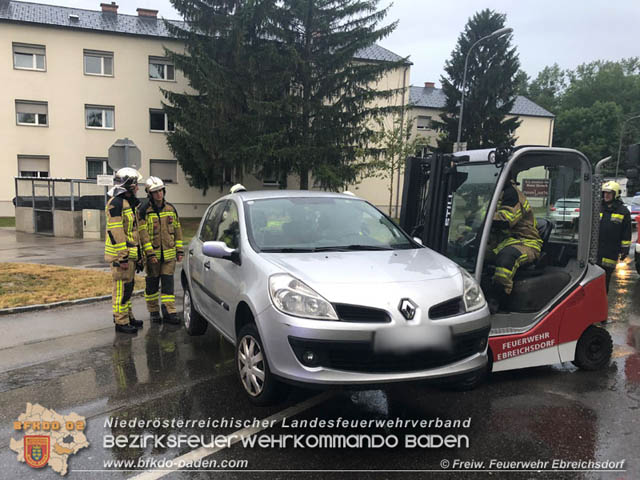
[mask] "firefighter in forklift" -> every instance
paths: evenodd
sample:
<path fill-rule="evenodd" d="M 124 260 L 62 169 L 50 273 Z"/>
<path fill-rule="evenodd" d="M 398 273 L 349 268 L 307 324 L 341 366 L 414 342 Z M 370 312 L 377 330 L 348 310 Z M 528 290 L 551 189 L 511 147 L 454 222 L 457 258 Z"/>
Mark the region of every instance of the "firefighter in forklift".
<path fill-rule="evenodd" d="M 160 298 L 162 318 L 166 323 L 175 324 L 181 323 L 176 314 L 174 287 L 174 274 L 176 262 L 181 262 L 184 255 L 182 232 L 177 212 L 174 206 L 165 200 L 166 190 L 163 182 L 159 177 L 151 176 L 146 180 L 145 189 L 148 195 L 138 208 L 138 214 L 140 221 L 140 237 L 146 257 L 146 281 L 145 298 L 148 311 L 152 322 L 157 322 L 161 320 L 158 304 Z"/>
<path fill-rule="evenodd" d="M 620 185 L 614 181 L 608 181 L 602 185 L 602 204 L 600 216 L 600 225 L 598 255 L 598 265 L 606 271 L 606 290 L 609 291 L 609 286 L 612 274 L 616 267 L 619 257 L 622 261 L 627 257 L 631 242 L 631 218 L 628 210 L 620 199 L 621 191 Z"/>
<path fill-rule="evenodd" d="M 488 261 L 495 265 L 491 288 L 488 297 L 488 302 L 491 313 L 496 313 L 499 309 L 501 301 L 512 292 L 513 280 L 518 268 L 536 262 L 540 255 L 543 242 L 538 231 L 534 213 L 525 195 L 516 187 L 517 183 L 514 179 L 510 179 L 506 183 L 501 194 L 493 220 L 488 253 Z"/>
<path fill-rule="evenodd" d="M 142 257 L 139 246 L 138 229 L 135 210 L 138 202 L 136 195 L 138 184 L 143 178 L 135 168 L 126 167 L 118 170 L 114 178 L 114 187 L 107 193 L 111 197 L 107 202 L 106 211 L 105 261 L 111 263 L 111 270 L 113 281 L 112 304 L 113 318 L 116 332 L 134 334 L 144 323 L 134 318 L 131 306 L 131 297 L 133 292 L 135 272 L 141 267 L 140 262 Z"/>

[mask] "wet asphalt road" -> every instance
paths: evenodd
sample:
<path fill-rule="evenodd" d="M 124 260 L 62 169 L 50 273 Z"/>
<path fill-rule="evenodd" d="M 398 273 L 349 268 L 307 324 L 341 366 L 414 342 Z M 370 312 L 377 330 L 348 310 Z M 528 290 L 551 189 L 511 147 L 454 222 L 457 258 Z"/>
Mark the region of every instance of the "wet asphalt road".
<path fill-rule="evenodd" d="M 10 437 L 22 438 L 12 431 L 12 422 L 24 411 L 26 402 L 39 403 L 60 413 L 75 412 L 88 418 L 86 433 L 91 446 L 70 458 L 68 478 L 131 478 L 140 471 L 104 471 L 104 460 L 174 459 L 194 449 L 190 448 L 148 447 L 144 449 L 103 448 L 105 435 L 189 433 L 211 435 L 233 433 L 237 428 L 197 429 L 105 427 L 107 418 L 264 419 L 291 407 L 296 414 L 287 416 L 288 426 L 296 419 L 471 419 L 469 428 L 432 428 L 428 430 L 392 428 L 317 429 L 278 425 L 256 435 L 333 433 L 395 435 L 404 443 L 409 434 L 467 434 L 470 448 L 393 448 L 371 449 L 245 448 L 237 444 L 206 457 L 210 460 L 247 460 L 247 468 L 216 474 L 222 478 L 344 478 L 337 470 L 358 470 L 348 477 L 367 478 L 491 478 L 508 476 L 497 472 L 445 473 L 441 461 L 540 460 L 626 460 L 625 472 L 509 472 L 508 478 L 585 478 L 640 479 L 640 277 L 630 268 L 614 277 L 610 297 L 610 323 L 607 327 L 614 339 L 614 358 L 606 370 L 583 373 L 570 364 L 493 374 L 484 386 L 470 392 L 456 392 L 422 384 L 397 384 L 382 390 L 328 392 L 311 409 L 302 407 L 319 392 L 295 390 L 283 404 L 268 409 L 251 406 L 242 393 L 232 370 L 232 347 L 211 329 L 203 337 L 189 337 L 181 327 L 145 324 L 145 328 L 134 338 L 113 334 L 107 302 L 30 315 L 0 317 L 3 333 L 0 343 L 0 478 L 60 478 L 49 468 L 38 471 L 16 461 L 16 454 L 8 448 Z M 165 478 L 210 478 L 211 472 L 173 472 Z M 61 337 L 51 338 L 55 321 L 68 326 Z M 143 300 L 135 299 L 135 315 L 145 319 Z M 394 472 L 398 470 L 420 471 L 411 474 Z M 285 470 L 316 471 L 293 474 Z"/>

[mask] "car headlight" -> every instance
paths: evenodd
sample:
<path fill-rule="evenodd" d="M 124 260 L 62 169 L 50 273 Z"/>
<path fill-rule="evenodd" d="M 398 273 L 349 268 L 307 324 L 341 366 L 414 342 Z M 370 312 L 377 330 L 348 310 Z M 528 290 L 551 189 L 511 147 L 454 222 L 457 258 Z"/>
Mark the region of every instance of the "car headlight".
<path fill-rule="evenodd" d="M 460 268 L 463 280 L 463 299 L 466 312 L 471 312 L 483 308 L 487 303 L 480 287 L 473 277 L 464 269 Z"/>
<path fill-rule="evenodd" d="M 332 305 L 320 295 L 304 283 L 292 276 L 287 274 L 274 274 L 269 279 L 269 292 L 274 306 L 283 313 L 299 317 L 321 320 L 338 320 L 338 317 Z"/>

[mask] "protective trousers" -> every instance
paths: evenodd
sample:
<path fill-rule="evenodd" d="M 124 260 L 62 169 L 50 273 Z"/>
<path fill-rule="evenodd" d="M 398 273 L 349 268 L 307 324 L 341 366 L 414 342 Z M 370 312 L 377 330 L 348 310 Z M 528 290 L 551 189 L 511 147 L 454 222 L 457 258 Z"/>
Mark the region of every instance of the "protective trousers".
<path fill-rule="evenodd" d="M 507 296 L 511 293 L 513 286 L 513 279 L 519 267 L 525 265 L 529 264 L 537 260 L 541 254 L 537 249 L 519 244 L 505 247 L 496 254 L 495 261 L 496 268 L 492 279 L 494 284 L 502 286 Z"/>
<path fill-rule="evenodd" d="M 165 308 L 168 313 L 176 313 L 174 289 L 174 274 L 176 262 L 175 260 L 161 261 L 153 263 L 147 259 L 146 267 L 146 282 L 145 297 L 147 308 L 150 313 L 159 311 L 158 302 L 159 298 L 161 303 Z"/>
<path fill-rule="evenodd" d="M 114 322 L 121 325 L 129 324 L 132 316 L 131 301 L 134 286 L 135 270 L 135 260 L 128 259 L 128 269 L 123 269 L 112 265 L 111 270 L 113 282 L 112 301 L 112 307 Z"/>

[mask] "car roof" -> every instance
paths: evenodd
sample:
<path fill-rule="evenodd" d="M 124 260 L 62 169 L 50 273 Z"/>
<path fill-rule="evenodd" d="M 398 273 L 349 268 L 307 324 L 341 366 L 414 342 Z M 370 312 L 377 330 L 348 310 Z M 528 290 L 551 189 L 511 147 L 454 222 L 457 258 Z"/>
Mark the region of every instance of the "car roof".
<path fill-rule="evenodd" d="M 242 191 L 227 195 L 226 198 L 239 198 L 243 201 L 268 199 L 287 198 L 303 198 L 307 197 L 322 198 L 337 198 L 354 200 L 355 199 L 365 201 L 352 195 L 342 193 L 304 190 L 258 190 L 256 191 Z"/>

